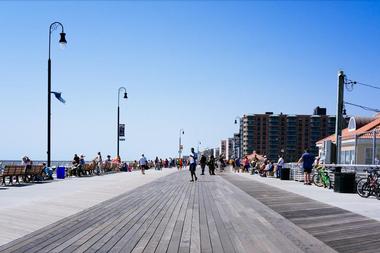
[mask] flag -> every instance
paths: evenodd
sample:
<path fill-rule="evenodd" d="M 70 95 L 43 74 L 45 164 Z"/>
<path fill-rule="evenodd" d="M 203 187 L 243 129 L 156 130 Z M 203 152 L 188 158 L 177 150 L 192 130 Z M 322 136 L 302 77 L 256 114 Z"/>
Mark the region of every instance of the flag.
<path fill-rule="evenodd" d="M 57 99 L 61 102 L 65 104 L 66 101 L 62 98 L 61 94 L 63 93 L 60 92 L 50 92 L 54 94 Z"/>

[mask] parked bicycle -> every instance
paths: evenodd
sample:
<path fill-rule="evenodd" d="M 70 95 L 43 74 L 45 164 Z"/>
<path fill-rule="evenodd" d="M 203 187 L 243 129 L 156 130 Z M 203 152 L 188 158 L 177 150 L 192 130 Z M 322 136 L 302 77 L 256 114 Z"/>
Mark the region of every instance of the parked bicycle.
<path fill-rule="evenodd" d="M 367 198 L 372 195 L 373 195 L 377 196 L 375 197 L 380 200 L 380 188 L 379 179 L 380 181 L 379 169 L 373 169 L 367 170 L 363 170 L 368 173 L 367 177 L 365 178 L 360 179 L 357 183 L 357 193 L 362 197 Z"/>
<path fill-rule="evenodd" d="M 324 186 L 323 187 L 331 189 L 332 187 L 332 183 L 329 175 L 329 171 L 327 168 L 323 167 L 316 167 L 317 173 L 313 175 L 312 180 L 312 181 L 316 186 L 320 187 Z"/>

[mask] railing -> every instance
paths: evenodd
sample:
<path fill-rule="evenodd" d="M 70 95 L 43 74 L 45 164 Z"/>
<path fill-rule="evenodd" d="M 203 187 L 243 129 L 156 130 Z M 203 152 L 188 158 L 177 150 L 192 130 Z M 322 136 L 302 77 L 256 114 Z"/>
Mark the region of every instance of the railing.
<path fill-rule="evenodd" d="M 370 169 L 380 168 L 380 165 L 369 165 L 347 164 L 321 164 L 321 166 L 323 166 L 328 169 L 329 169 L 329 173 L 330 179 L 333 183 L 334 179 L 334 172 L 336 168 L 341 168 L 341 172 L 351 173 L 354 172 L 356 173 L 356 180 L 359 180 L 360 178 L 367 177 L 367 173 L 363 170 Z M 286 163 L 283 168 L 289 168 L 290 170 L 290 179 L 292 180 L 299 181 L 303 181 L 303 170 L 301 165 L 297 163 Z M 313 169 L 312 173 L 315 173 L 315 169 Z"/>

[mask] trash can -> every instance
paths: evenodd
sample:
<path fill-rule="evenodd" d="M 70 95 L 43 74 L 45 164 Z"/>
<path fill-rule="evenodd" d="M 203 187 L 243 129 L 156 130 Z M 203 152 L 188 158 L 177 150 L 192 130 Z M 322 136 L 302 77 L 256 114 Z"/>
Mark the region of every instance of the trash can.
<path fill-rule="evenodd" d="M 355 180 L 356 173 L 347 173 L 335 172 L 334 175 L 334 192 L 345 193 L 356 193 Z"/>
<path fill-rule="evenodd" d="M 290 168 L 281 168 L 280 177 L 281 180 L 289 180 L 290 178 Z"/>
<path fill-rule="evenodd" d="M 65 177 L 65 167 L 57 167 L 56 171 L 57 177 L 57 179 L 64 179 Z"/>

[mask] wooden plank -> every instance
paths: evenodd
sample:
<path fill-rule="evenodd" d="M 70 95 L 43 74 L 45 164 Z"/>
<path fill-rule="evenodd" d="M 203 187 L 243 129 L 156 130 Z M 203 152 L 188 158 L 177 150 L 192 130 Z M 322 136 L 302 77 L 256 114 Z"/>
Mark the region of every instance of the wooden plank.
<path fill-rule="evenodd" d="M 238 232 L 233 224 L 239 221 L 235 217 L 240 216 L 235 208 L 229 208 L 229 203 L 232 199 L 228 198 L 229 194 L 225 191 L 227 187 L 219 188 L 220 184 L 217 184 L 214 189 L 213 194 L 209 194 L 212 199 L 213 197 L 213 201 L 224 224 L 225 229 L 229 237 L 235 252 L 252 252 L 253 248 L 251 248 L 251 251 L 246 251 L 243 246 L 243 244 L 238 236 L 245 236 L 251 231 L 245 230 L 238 226 Z M 245 242 L 248 246 L 251 244 L 249 240 Z M 228 215 L 227 213 L 228 210 Z"/>
<path fill-rule="evenodd" d="M 182 233 L 182 231 L 185 219 L 186 211 L 187 210 L 192 191 L 193 186 L 191 183 L 189 193 L 190 194 L 186 195 L 185 201 L 181 207 L 179 214 L 175 223 L 175 224 L 171 238 L 167 249 L 167 253 L 174 253 L 178 252 Z M 159 251 L 157 250 L 157 252 L 161 252 Z"/>
<path fill-rule="evenodd" d="M 212 252 L 212 248 L 210 238 L 210 234 L 208 224 L 205 207 L 203 192 L 204 188 L 203 187 L 204 182 L 200 182 L 198 186 L 199 206 L 199 223 L 200 229 L 199 233 L 200 239 L 200 251 L 203 253 L 210 253 Z"/>
<path fill-rule="evenodd" d="M 193 182 L 192 185 L 190 197 L 188 206 L 187 207 L 186 213 L 183 225 L 180 242 L 179 244 L 179 248 L 178 252 L 181 253 L 188 253 L 190 250 L 190 246 L 192 222 L 192 217 L 194 205 L 195 191 L 196 186 L 197 182 Z"/>
<path fill-rule="evenodd" d="M 216 226 L 224 252 L 231 253 L 235 252 L 235 250 L 229 237 L 223 221 L 215 205 L 215 203 L 212 197 L 212 186 L 206 186 L 206 198 L 210 205 L 211 210 Z"/>
<path fill-rule="evenodd" d="M 180 215 L 186 210 L 191 190 L 192 185 L 187 183 L 186 191 L 182 194 L 181 199 L 179 203 L 175 208 L 171 216 L 166 216 L 163 220 L 152 239 L 149 242 L 146 248 L 146 252 L 164 252 L 169 251 L 169 246 L 173 236 L 181 237 L 178 234 L 174 235 L 176 229 L 176 225 Z M 173 242 L 172 245 L 176 245 Z M 177 247 L 178 249 L 178 244 Z"/>
<path fill-rule="evenodd" d="M 210 201 L 208 197 L 209 192 L 208 194 L 209 189 L 205 187 L 205 184 L 201 184 L 202 195 L 203 201 L 205 208 L 207 223 L 209 231 L 210 240 L 213 252 L 224 252 L 223 248 L 219 234 L 214 217 L 213 216 L 211 205 Z"/>
<path fill-rule="evenodd" d="M 157 241 L 151 249 L 147 249 L 147 252 L 154 252 L 161 237 L 163 233 L 163 231 L 167 224 L 171 216 L 174 215 L 174 211 L 175 211 L 177 206 L 180 206 L 183 200 L 187 190 L 188 186 L 183 184 L 181 189 L 176 193 L 176 196 L 166 210 L 161 211 L 152 224 L 145 233 L 140 239 L 138 243 L 134 248 L 132 252 L 135 253 L 142 253 L 147 246 L 150 241 Z M 159 239 L 154 240 L 156 236 Z"/>
<path fill-rule="evenodd" d="M 151 224 L 156 218 L 159 213 L 163 211 L 164 207 L 168 204 L 170 204 L 173 199 L 174 201 L 174 195 L 180 190 L 181 186 L 177 184 L 175 184 L 173 189 L 164 196 L 161 200 L 157 202 L 158 205 L 153 206 L 139 219 L 137 221 L 133 226 L 119 241 L 109 252 L 121 252 L 119 251 L 127 252 L 131 252 L 140 239 L 145 233 Z"/>
<path fill-rule="evenodd" d="M 329 247 L 325 244 L 314 237 L 307 233 L 303 230 L 287 220 L 283 217 L 257 200 L 252 198 L 247 193 L 246 195 L 240 194 L 240 201 L 246 204 L 246 208 L 250 208 L 249 207 L 259 213 L 264 220 L 276 228 L 279 233 L 286 237 L 286 239 L 293 243 L 294 247 L 294 251 L 321 252 L 334 252 L 334 250 Z M 244 190 L 246 186 L 256 182 L 246 179 L 246 182 L 242 181 L 243 180 L 235 181 L 234 179 L 240 176 L 235 176 L 232 174 L 227 175 L 223 175 L 223 179 L 227 179 L 229 181 L 225 183 L 228 184 L 232 183 L 236 184 L 232 187 L 239 188 Z M 269 192 L 272 188 L 264 189 Z M 249 194 L 253 194 L 252 192 Z"/>
<path fill-rule="evenodd" d="M 77 214 L 72 215 L 48 226 L 32 233 L 9 243 L 0 247 L 0 251 L 7 252 L 15 251 L 16 250 L 20 251 L 21 248 L 27 245 L 30 247 L 33 242 L 37 244 L 47 240 L 46 238 L 53 239 L 62 231 L 57 231 L 57 228 L 71 228 L 75 225 L 80 223 L 86 220 L 91 213 L 95 213 L 106 208 L 112 208 L 118 205 L 118 202 L 124 201 L 125 198 L 132 198 L 127 195 L 121 195 L 111 199 L 103 202 L 85 210 Z M 137 191 L 143 188 L 141 187 L 137 187 L 136 190 Z"/>
<path fill-rule="evenodd" d="M 50 250 L 57 246 L 66 241 L 77 234 L 82 230 L 87 228 L 88 227 L 93 227 L 95 228 L 100 225 L 105 223 L 106 222 L 115 215 L 118 215 L 117 211 L 122 210 L 124 210 L 127 203 L 118 203 L 118 205 L 116 206 L 112 205 L 112 208 L 105 208 L 100 212 L 92 214 L 88 214 L 88 218 L 87 222 L 83 224 L 79 227 L 74 230 L 70 229 L 66 229 L 64 233 L 61 233 L 61 235 L 59 239 L 49 243 L 49 240 L 47 240 L 48 246 L 44 247 L 43 250 L 45 252 L 50 252 Z M 34 247 L 33 251 L 34 250 L 38 250 L 40 252 L 43 245 L 43 243 L 41 243 L 38 247 Z"/>
<path fill-rule="evenodd" d="M 110 232 L 108 236 L 100 239 L 97 243 L 96 247 L 92 246 L 88 251 L 93 253 L 96 248 L 96 252 L 109 252 L 114 246 L 132 227 L 140 218 L 144 216 L 144 213 L 149 211 L 153 206 L 153 208 L 167 195 L 162 192 L 168 192 L 173 189 L 173 184 L 172 187 L 157 190 L 152 188 L 152 191 L 156 191 L 160 194 L 154 198 L 151 202 L 142 205 L 135 211 L 131 214 L 131 219 L 126 222 L 121 223 L 121 225 L 116 227 Z"/>
<path fill-rule="evenodd" d="M 118 208 L 116 213 L 105 223 L 95 228 L 88 234 L 84 237 L 77 241 L 65 250 L 64 252 L 82 252 L 88 249 L 93 245 L 100 242 L 99 241 L 101 238 L 109 236 L 108 234 L 112 229 L 118 225 L 120 226 L 122 222 L 126 222 L 129 221 L 130 217 L 134 210 L 137 210 L 142 201 L 146 202 L 150 202 L 157 196 L 148 191 L 140 194 L 140 195 L 135 194 L 136 200 L 129 205 L 124 207 Z"/>
<path fill-rule="evenodd" d="M 195 253 L 199 253 L 201 252 L 200 241 L 200 216 L 199 211 L 200 213 L 199 206 L 199 196 L 200 198 L 199 191 L 199 187 L 200 181 L 198 181 L 195 185 L 194 202 L 192 214 L 191 229 L 190 251 L 190 252 Z"/>

